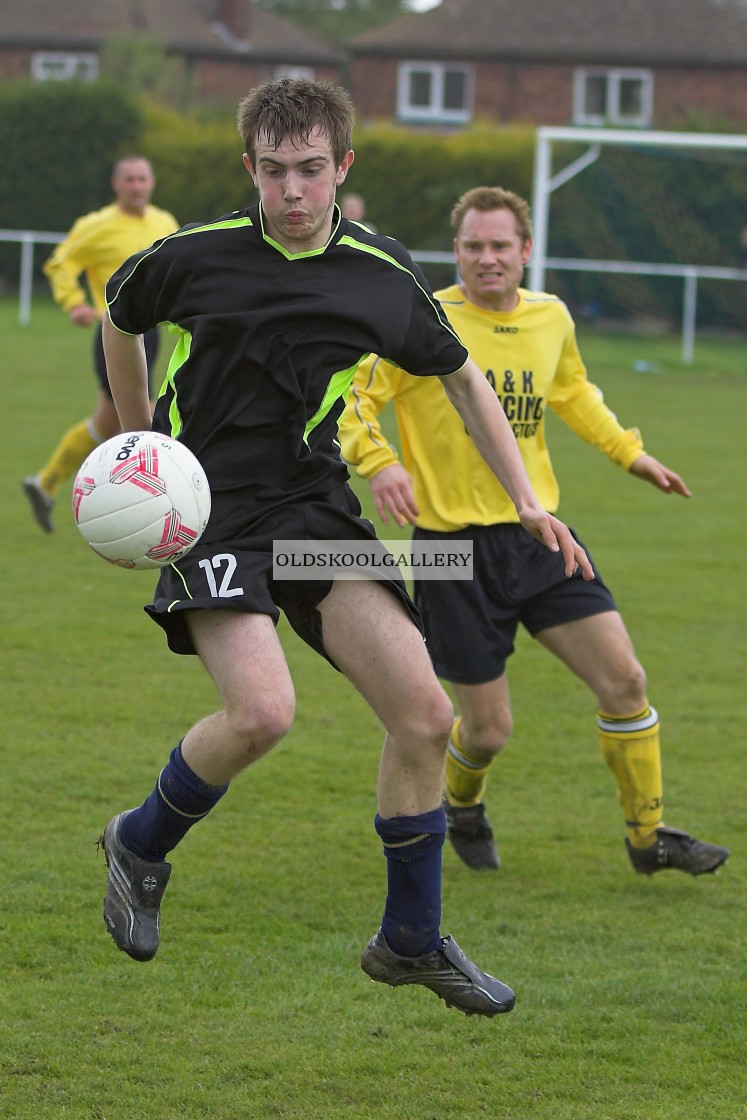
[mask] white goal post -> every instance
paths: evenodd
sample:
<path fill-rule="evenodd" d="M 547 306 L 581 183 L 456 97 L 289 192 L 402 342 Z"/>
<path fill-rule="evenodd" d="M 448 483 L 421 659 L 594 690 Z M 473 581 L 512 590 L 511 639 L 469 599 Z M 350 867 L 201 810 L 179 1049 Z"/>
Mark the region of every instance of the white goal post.
<path fill-rule="evenodd" d="M 37 243 L 53 245 L 61 242 L 66 237 L 64 233 L 41 231 L 0 229 L 0 243 L 5 242 L 19 243 L 21 247 L 19 286 L 19 305 L 18 320 L 20 325 L 25 326 L 30 324 L 33 287 L 33 274 L 34 248 Z"/>
<path fill-rule="evenodd" d="M 550 201 L 553 193 L 599 160 L 604 145 L 614 145 L 633 148 L 660 148 L 727 151 L 747 153 L 747 135 L 657 131 L 645 132 L 617 129 L 545 126 L 537 129 L 532 193 L 533 251 L 528 272 L 529 288 L 544 291 L 546 271 L 550 269 L 682 278 L 683 286 L 681 359 L 688 364 L 693 360 L 697 312 L 697 288 L 699 279 L 735 281 L 747 281 L 747 269 L 716 267 L 693 261 L 685 263 L 602 260 L 548 255 L 548 236 L 550 228 Z M 563 168 L 553 172 L 553 145 L 562 141 L 586 145 L 586 151 Z M 745 197 L 745 225 L 747 225 L 747 197 Z"/>

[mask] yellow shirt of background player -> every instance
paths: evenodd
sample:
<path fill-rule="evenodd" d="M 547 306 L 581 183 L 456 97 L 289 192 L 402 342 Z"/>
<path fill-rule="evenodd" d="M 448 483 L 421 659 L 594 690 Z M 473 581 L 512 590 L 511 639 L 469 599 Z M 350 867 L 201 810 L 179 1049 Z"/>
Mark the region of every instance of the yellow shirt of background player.
<path fill-rule="evenodd" d="M 519 289 L 519 305 L 511 312 L 484 311 L 465 299 L 457 284 L 435 293 L 459 336 L 470 339 L 470 354 L 496 390 L 517 439 L 527 472 L 541 505 L 552 513 L 558 507 L 559 491 L 545 437 L 545 416 L 548 406 L 583 439 L 596 446 L 626 470 L 642 453 L 642 439 L 636 429 L 624 430 L 604 401 L 600 389 L 590 382 L 576 343 L 574 322 L 562 301 L 552 295 Z M 420 511 L 417 526 L 434 531 L 453 531 L 470 526 L 519 521 L 514 506 L 481 457 L 436 377 L 415 377 L 372 354 L 358 369 L 339 430 L 343 455 L 361 477 L 368 478 L 400 459 L 383 434 L 377 416 L 387 402 L 394 397 L 404 466 L 412 476 L 415 499 Z"/>
<path fill-rule="evenodd" d="M 87 297 L 80 283 L 81 274 L 85 274 L 90 293 L 90 300 L 102 316 L 106 309 L 104 290 L 109 277 L 130 256 L 148 247 L 156 241 L 177 230 L 178 224 L 171 213 L 151 205 L 146 206 L 143 217 L 127 213 L 115 203 L 85 215 L 75 222 L 64 241 L 60 243 L 43 267 L 50 284 L 55 301 L 66 312 L 85 301 Z"/>

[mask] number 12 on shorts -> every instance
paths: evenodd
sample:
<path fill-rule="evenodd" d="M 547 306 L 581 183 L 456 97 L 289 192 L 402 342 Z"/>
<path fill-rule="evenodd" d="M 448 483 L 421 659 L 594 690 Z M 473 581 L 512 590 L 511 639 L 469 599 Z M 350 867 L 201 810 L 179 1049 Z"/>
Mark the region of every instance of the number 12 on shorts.
<path fill-rule="evenodd" d="M 243 595 L 244 591 L 242 587 L 231 587 L 230 584 L 237 567 L 236 557 L 229 553 L 220 553 L 199 562 L 199 567 L 203 569 L 210 591 L 211 596 L 225 598 Z"/>

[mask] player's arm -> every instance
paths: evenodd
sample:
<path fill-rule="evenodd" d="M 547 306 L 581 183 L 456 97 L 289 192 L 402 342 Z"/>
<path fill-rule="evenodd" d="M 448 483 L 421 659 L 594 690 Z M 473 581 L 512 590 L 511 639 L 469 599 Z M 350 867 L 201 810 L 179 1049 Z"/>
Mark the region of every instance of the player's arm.
<path fill-rule="evenodd" d="M 107 368 L 107 376 L 123 432 L 149 430 L 151 426 L 151 411 L 148 393 L 148 375 L 146 358 L 142 335 L 128 334 L 116 328 L 107 313 L 102 322 L 102 335 Z"/>
<path fill-rule="evenodd" d="M 80 219 L 73 226 L 65 239 L 58 244 L 50 258 L 43 264 L 43 270 L 49 282 L 54 300 L 69 316 L 72 322 L 80 326 L 89 326 L 100 318 L 98 311 L 90 305 L 85 291 L 80 282 L 80 278 L 88 264 L 87 237 L 87 224 L 85 219 Z"/>
<path fill-rule="evenodd" d="M 564 557 L 566 575 L 570 577 L 579 566 L 585 579 L 594 579 L 592 567 L 584 551 L 573 538 L 565 524 L 543 510 L 537 500 L 523 464 L 517 443 L 501 405 L 486 379 L 472 360 L 468 360 L 456 373 L 440 378 L 449 399 L 463 420 L 476 447 L 516 507 L 522 526 L 533 536 L 553 551 L 560 551 Z"/>
<path fill-rule="evenodd" d="M 629 466 L 630 473 L 643 480 L 648 482 L 667 494 L 676 493 L 684 497 L 692 496 L 688 487 L 680 476 L 650 455 L 643 453 Z"/>
<path fill-rule="evenodd" d="M 340 421 L 339 434 L 343 457 L 356 471 L 359 476 L 368 479 L 376 509 L 384 524 L 388 524 L 389 513 L 400 527 L 414 522 L 419 511 L 415 501 L 411 476 L 401 464 L 396 451 L 384 436 L 378 417 L 385 404 L 396 396 L 402 371 L 375 355 L 370 355 L 358 368 Z"/>
<path fill-rule="evenodd" d="M 388 524 L 388 512 L 390 512 L 394 520 L 399 527 L 409 524 L 415 524 L 419 511 L 414 494 L 412 475 L 400 464 L 394 464 L 382 469 L 369 480 L 373 500 L 383 523 Z"/>
<path fill-rule="evenodd" d="M 550 404 L 562 420 L 587 442 L 605 452 L 611 460 L 637 477 L 650 483 L 663 492 L 688 497 L 692 495 L 683 479 L 675 472 L 644 451 L 641 433 L 635 428 L 625 429 L 620 425 L 615 414 L 606 404 L 598 387 L 589 381 L 585 375 L 575 392 L 567 394 L 565 399 L 559 404 L 551 398 Z"/>
<path fill-rule="evenodd" d="M 606 453 L 612 461 L 666 493 L 677 493 L 684 497 L 692 496 L 681 476 L 644 451 L 642 438 L 637 428 L 623 429 L 613 411 L 606 404 L 601 390 L 590 381 L 577 345 L 573 324 L 569 316 L 568 331 L 549 398 L 549 404 L 560 418 L 583 439 Z"/>
<path fill-rule="evenodd" d="M 101 317 L 97 309 L 85 302 L 82 302 L 69 309 L 68 314 L 71 321 L 77 326 L 88 327 L 97 322 Z"/>

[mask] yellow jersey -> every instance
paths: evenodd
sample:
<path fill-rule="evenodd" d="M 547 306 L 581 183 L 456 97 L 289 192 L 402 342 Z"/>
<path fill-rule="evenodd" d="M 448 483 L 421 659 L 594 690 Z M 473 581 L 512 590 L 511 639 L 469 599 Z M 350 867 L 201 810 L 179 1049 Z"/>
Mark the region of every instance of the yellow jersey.
<path fill-rule="evenodd" d="M 166 211 L 148 204 L 142 217 L 126 213 L 114 203 L 78 219 L 42 268 L 50 283 L 54 300 L 66 312 L 86 301 L 87 296 L 80 282 L 81 275 L 85 274 L 91 302 L 102 315 L 106 309 L 104 290 L 109 277 L 128 257 L 179 229 L 176 219 Z"/>
<path fill-rule="evenodd" d="M 605 403 L 600 389 L 590 382 L 576 342 L 574 322 L 564 303 L 554 295 L 519 289 L 519 305 L 510 312 L 487 311 L 468 301 L 457 284 L 435 293 L 456 331 L 497 394 L 517 440 L 527 473 L 541 505 L 551 513 L 557 509 L 560 494 L 546 442 L 545 415 L 548 406 L 583 439 L 604 451 L 612 461 L 627 469 L 644 452 L 640 433 L 635 429 L 624 430 Z M 340 426 L 342 455 L 361 477 L 369 479 L 385 467 L 400 461 L 396 450 L 383 435 L 377 418 L 387 401 L 394 400 L 404 468 L 412 475 L 420 528 L 448 533 L 470 526 L 519 521 L 515 507 L 478 452 L 437 377 L 413 376 L 373 354 L 358 367 Z"/>

